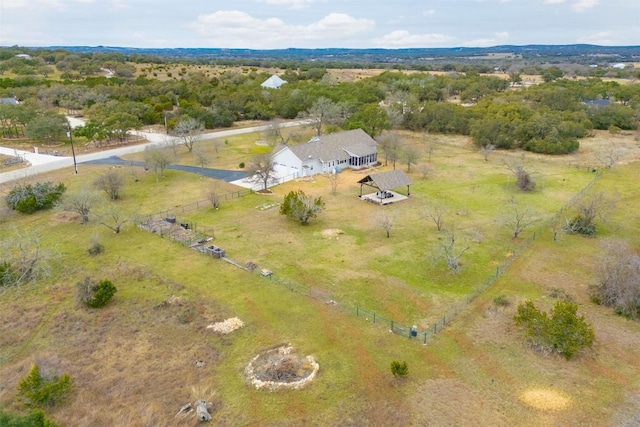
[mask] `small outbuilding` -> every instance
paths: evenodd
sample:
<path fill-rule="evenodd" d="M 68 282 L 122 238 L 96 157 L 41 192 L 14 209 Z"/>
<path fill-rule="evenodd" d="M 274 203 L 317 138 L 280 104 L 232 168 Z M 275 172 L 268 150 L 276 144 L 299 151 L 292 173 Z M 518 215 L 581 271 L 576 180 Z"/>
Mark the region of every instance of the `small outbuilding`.
<path fill-rule="evenodd" d="M 262 88 L 274 89 L 278 89 L 284 84 L 288 82 L 284 80 L 278 76 L 274 74 L 261 84 Z"/>
<path fill-rule="evenodd" d="M 372 202 L 383 205 L 393 203 L 397 201 L 406 200 L 410 194 L 410 186 L 412 182 L 408 176 L 401 170 L 394 170 L 368 175 L 357 182 L 360 184 L 360 198 Z M 374 188 L 376 192 L 363 195 L 363 186 L 368 186 Z M 406 195 L 401 194 L 393 190 L 406 186 Z"/>

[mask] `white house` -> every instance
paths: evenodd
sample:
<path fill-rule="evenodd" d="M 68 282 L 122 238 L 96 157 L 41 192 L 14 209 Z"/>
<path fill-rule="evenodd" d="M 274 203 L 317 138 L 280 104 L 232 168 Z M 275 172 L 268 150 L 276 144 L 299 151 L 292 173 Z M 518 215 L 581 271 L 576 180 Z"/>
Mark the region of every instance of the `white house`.
<path fill-rule="evenodd" d="M 284 80 L 278 76 L 274 74 L 260 85 L 264 88 L 274 89 L 278 89 L 284 84 L 288 82 Z"/>
<path fill-rule="evenodd" d="M 337 171 L 346 168 L 358 169 L 372 166 L 378 162 L 376 141 L 360 129 L 356 129 L 343 132 L 318 136 L 306 143 L 288 146 L 279 146 L 273 151 L 272 158 L 276 171 L 282 177 L 296 178 Z"/>

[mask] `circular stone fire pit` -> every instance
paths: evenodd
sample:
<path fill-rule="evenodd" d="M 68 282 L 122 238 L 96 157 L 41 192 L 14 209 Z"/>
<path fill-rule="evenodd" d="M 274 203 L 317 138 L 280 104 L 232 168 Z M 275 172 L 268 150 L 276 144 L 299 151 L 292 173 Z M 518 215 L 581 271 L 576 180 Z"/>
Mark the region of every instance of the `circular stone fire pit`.
<path fill-rule="evenodd" d="M 319 369 L 319 365 L 312 356 L 306 356 L 297 355 L 293 347 L 289 344 L 285 344 L 264 351 L 253 358 L 246 367 L 245 372 L 250 382 L 258 389 L 266 388 L 270 390 L 287 389 L 298 389 L 303 387 L 312 381 L 315 377 Z"/>

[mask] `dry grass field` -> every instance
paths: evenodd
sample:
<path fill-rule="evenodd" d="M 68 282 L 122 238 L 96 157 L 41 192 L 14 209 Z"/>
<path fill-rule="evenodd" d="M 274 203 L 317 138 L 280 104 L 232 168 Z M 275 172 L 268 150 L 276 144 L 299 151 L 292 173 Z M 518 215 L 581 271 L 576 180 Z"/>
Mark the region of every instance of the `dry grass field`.
<path fill-rule="evenodd" d="M 539 185 L 532 194 L 518 194 L 509 183 L 504 159 L 521 158 L 521 153 L 494 152 L 486 163 L 467 138 L 427 135 L 427 142 L 434 145 L 429 161 L 424 135 L 403 134 L 404 141 L 420 148 L 431 170 L 425 180 L 413 166 L 411 197 L 407 201 L 383 207 L 360 201 L 358 179 L 391 166 L 365 171 L 344 171 L 335 196 L 326 177 L 288 182 L 267 195 L 254 194 L 223 203 L 218 211 L 206 207 L 178 217 L 216 232 L 214 243 L 224 248 L 230 258 L 242 264 L 250 261 L 275 272 L 272 280 L 209 257 L 130 225 L 118 236 L 94 222 L 82 226 L 60 212 L 43 212 L 28 216 L 10 215 L 0 226 L 2 240 L 10 237 L 13 226 L 38 232 L 51 258 L 51 278 L 22 288 L 0 290 L 0 406 L 17 412 L 16 385 L 35 361 L 49 372 L 69 372 L 76 387 L 66 404 L 46 410 L 62 426 L 194 426 L 196 418 L 175 416 L 181 406 L 200 397 L 214 402 L 213 424 L 223 426 L 476 426 L 636 426 L 640 412 L 640 324 L 615 315 L 612 310 L 593 304 L 588 297 L 602 237 L 640 237 L 640 198 L 636 182 L 640 172 L 640 148 L 632 135 L 610 135 L 604 132 L 582 141 L 579 153 L 564 157 L 524 156 Z M 595 348 L 572 361 L 536 353 L 526 345 L 512 320 L 518 303 L 529 297 L 548 310 L 559 290 L 571 296 L 596 332 Z M 616 196 L 618 207 L 595 239 L 564 235 L 556 242 L 543 222 L 593 179 L 592 167 L 599 165 L 597 154 L 613 143 L 627 154 L 618 165 L 605 173 L 592 189 Z M 147 214 L 204 199 L 203 190 L 214 184 L 209 178 L 168 170 L 158 184 L 149 171 L 122 169 L 127 182 L 118 206 L 133 214 Z M 253 389 L 243 378 L 244 366 L 261 350 L 287 341 L 304 354 L 312 354 L 320 364 L 319 378 L 302 391 L 271 392 Z M 426 329 L 495 271 L 496 266 L 510 259 L 509 269 L 426 346 L 395 334 L 353 314 L 353 308 L 360 305 L 390 318 Z M 451 207 L 445 221 L 463 236 L 476 236 L 457 276 L 429 262 L 429 255 L 443 237 L 424 216 L 425 206 L 435 200 Z M 286 220 L 275 206 L 288 191 L 299 189 L 326 200 L 326 210 L 306 228 Z M 261 135 L 232 136 L 216 153 L 210 140 L 198 144 L 212 156 L 210 167 L 236 168 L 239 162 L 267 149 L 255 143 Z M 119 289 L 112 303 L 104 309 L 88 310 L 75 305 L 75 284 L 86 276 L 111 279 Z M 533 208 L 540 216 L 537 239 L 514 258 L 512 254 L 534 229 L 515 242 L 501 222 L 513 203 Z M 83 165 L 77 177 L 66 169 L 38 179 L 65 180 L 71 193 L 81 189 L 110 167 Z M 228 335 L 216 335 L 205 326 L 237 315 L 246 326 Z M 407 360 L 410 375 L 405 379 L 393 379 L 389 367 L 391 360 Z M 375 220 L 383 208 L 396 221 L 388 239 Z M 95 235 L 107 250 L 99 256 L 89 256 L 85 250 Z M 313 299 L 278 284 L 285 280 L 313 290 Z M 182 147 L 179 164 L 196 164 Z M 500 295 L 510 302 L 506 307 L 492 303 Z"/>

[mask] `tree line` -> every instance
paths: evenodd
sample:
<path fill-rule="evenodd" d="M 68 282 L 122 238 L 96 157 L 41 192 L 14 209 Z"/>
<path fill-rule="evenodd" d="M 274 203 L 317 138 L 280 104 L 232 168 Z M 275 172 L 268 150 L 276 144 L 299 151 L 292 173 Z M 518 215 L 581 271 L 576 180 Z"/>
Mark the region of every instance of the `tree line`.
<path fill-rule="evenodd" d="M 622 84 L 595 78 L 579 80 L 562 78 L 562 73 L 549 73 L 545 83 L 523 88 L 521 75 L 514 73 L 507 80 L 473 71 L 462 73 L 453 70 L 443 75 L 386 71 L 377 76 L 352 82 L 339 81 L 322 68 L 287 69 L 280 76 L 289 83 L 276 90 L 262 88 L 262 84 L 270 75 L 255 68 L 230 69 L 213 76 L 199 70 L 183 72 L 179 79 L 161 80 L 144 75 L 134 76 L 131 64 L 123 62 L 123 55 L 84 58 L 80 55 L 67 52 L 51 52 L 46 58 L 61 72 L 84 65 L 94 70 L 108 67 L 118 72 L 111 78 L 90 76 L 56 81 L 31 75 L 0 79 L 0 92 L 3 97 L 13 96 L 22 102 L 18 105 L 0 104 L 0 127 L 3 138 L 28 138 L 45 142 L 63 139 L 68 127 L 62 113 L 84 115 L 88 120 L 86 126 L 75 133 L 86 140 L 125 139 L 128 130 L 150 125 L 164 125 L 168 131 L 180 130 L 185 119 L 195 121 L 196 127 L 211 129 L 230 126 L 236 121 L 320 118 L 318 132 L 325 124 L 348 129 L 359 127 L 376 137 L 385 129 L 400 128 L 416 131 L 470 135 L 478 147 L 521 148 L 532 152 L 559 154 L 575 151 L 579 146 L 579 139 L 588 135 L 593 129 L 626 130 L 636 129 L 640 115 L 640 84 Z M 14 56 L 1 62 L 15 62 Z"/>

